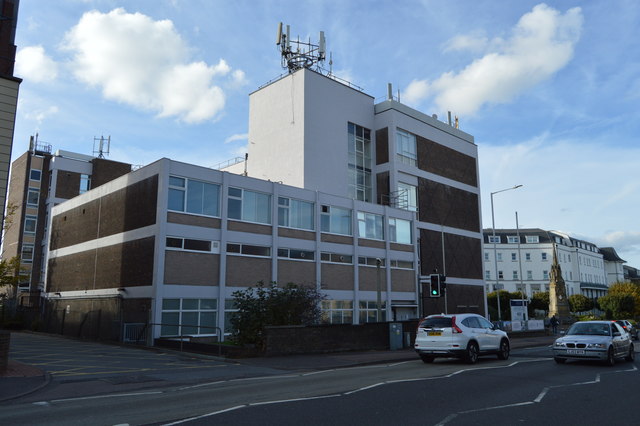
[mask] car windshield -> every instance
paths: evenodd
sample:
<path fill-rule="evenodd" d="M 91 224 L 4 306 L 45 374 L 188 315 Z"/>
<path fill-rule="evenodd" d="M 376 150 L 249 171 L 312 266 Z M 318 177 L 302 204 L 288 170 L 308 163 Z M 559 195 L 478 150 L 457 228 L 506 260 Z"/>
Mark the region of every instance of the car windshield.
<path fill-rule="evenodd" d="M 434 317 L 432 318 L 427 318 L 422 321 L 419 326 L 423 328 L 444 328 L 452 326 L 452 319 L 447 317 Z"/>
<path fill-rule="evenodd" d="M 610 328 L 608 324 L 581 323 L 576 323 L 567 331 L 567 335 L 591 335 L 610 336 Z"/>

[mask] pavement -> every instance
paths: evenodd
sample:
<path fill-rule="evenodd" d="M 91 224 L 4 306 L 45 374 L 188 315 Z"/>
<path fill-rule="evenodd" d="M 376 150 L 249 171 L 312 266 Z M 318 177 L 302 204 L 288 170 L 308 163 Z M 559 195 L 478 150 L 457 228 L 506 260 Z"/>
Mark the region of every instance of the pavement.
<path fill-rule="evenodd" d="M 226 361 L 249 366 L 260 367 L 289 371 L 315 371 L 376 364 L 389 364 L 406 361 L 417 360 L 417 355 L 411 347 L 398 350 L 380 350 L 294 355 L 285 356 L 236 359 Z M 28 395 L 46 387 L 51 381 L 51 375 L 45 371 L 36 367 L 18 362 L 9 358 L 8 367 L 5 372 L 0 372 L 0 403 L 16 399 Z M 511 349 L 531 347 L 547 346 L 552 344 L 556 337 L 551 335 L 517 337 L 511 334 Z M 169 350 L 153 348 L 153 350 L 164 352 L 176 352 Z M 203 357 L 202 355 L 192 354 L 194 358 Z M 225 359 L 214 357 L 207 357 L 220 360 Z"/>

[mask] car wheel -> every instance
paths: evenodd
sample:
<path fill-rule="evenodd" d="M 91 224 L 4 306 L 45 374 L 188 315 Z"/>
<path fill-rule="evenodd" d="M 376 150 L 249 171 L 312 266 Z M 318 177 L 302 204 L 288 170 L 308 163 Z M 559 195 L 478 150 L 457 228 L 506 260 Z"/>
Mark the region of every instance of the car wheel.
<path fill-rule="evenodd" d="M 421 360 L 425 363 L 427 364 L 429 363 L 433 363 L 434 359 L 434 357 L 426 355 L 420 355 Z"/>
<path fill-rule="evenodd" d="M 465 354 L 465 358 L 466 362 L 470 364 L 474 364 L 476 363 L 478 359 L 479 351 L 477 343 L 473 342 L 469 342 L 467 346 Z"/>
<path fill-rule="evenodd" d="M 635 352 L 633 344 L 630 345 L 630 346 L 628 355 L 625 358 L 626 361 L 633 362 L 635 358 Z"/>
<path fill-rule="evenodd" d="M 500 344 L 500 347 L 497 355 L 499 360 L 507 360 L 509 357 L 510 352 L 510 348 L 509 341 L 505 339 L 503 339 Z"/>
<path fill-rule="evenodd" d="M 566 359 L 564 358 L 554 357 L 554 361 L 558 364 L 564 364 L 566 361 Z"/>
<path fill-rule="evenodd" d="M 605 360 L 605 364 L 609 366 L 614 366 L 615 364 L 615 358 L 614 351 L 612 347 L 611 346 L 608 350 L 607 355 L 607 359 Z"/>

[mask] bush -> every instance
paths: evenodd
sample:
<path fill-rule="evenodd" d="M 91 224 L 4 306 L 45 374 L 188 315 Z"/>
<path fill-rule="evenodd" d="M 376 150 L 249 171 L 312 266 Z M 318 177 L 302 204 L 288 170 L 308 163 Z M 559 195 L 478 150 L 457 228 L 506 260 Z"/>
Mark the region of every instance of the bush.
<path fill-rule="evenodd" d="M 569 296 L 568 300 L 571 312 L 584 312 L 589 311 L 593 309 L 594 305 L 593 301 L 584 295 L 580 294 L 575 294 L 570 296 Z"/>
<path fill-rule="evenodd" d="M 605 311 L 605 317 L 608 319 L 620 319 L 632 317 L 635 310 L 635 296 L 628 294 L 619 294 L 611 293 L 599 298 L 598 301 L 601 309 Z"/>

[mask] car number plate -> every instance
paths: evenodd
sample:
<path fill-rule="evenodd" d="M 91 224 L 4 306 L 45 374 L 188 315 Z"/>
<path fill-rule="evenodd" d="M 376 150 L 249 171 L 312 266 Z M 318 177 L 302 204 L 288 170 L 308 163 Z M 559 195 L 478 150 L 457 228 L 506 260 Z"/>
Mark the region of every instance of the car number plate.
<path fill-rule="evenodd" d="M 585 352 L 584 350 L 568 349 L 567 352 L 567 354 L 583 355 Z"/>
<path fill-rule="evenodd" d="M 427 332 L 427 335 L 430 336 L 441 336 L 442 334 L 442 332 L 440 331 L 431 331 Z"/>

